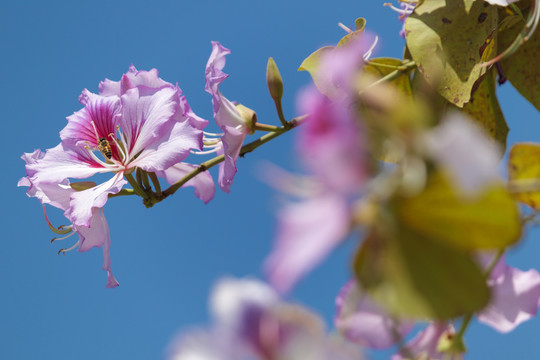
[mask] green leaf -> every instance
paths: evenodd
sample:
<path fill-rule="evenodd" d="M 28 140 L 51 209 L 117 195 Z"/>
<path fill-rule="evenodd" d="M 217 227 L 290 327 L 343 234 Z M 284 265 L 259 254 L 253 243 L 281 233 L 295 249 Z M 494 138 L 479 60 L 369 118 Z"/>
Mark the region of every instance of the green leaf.
<path fill-rule="evenodd" d="M 381 78 L 391 73 L 396 70 L 396 68 L 403 65 L 403 61 L 399 59 L 395 58 L 374 58 L 369 61 L 369 63 L 364 66 L 364 71 L 371 74 L 375 75 L 377 78 Z M 400 76 L 393 80 L 391 82 L 405 94 L 411 96 L 412 94 L 412 90 L 410 78 L 408 73 L 402 73 Z"/>
<path fill-rule="evenodd" d="M 496 7 L 487 5 L 484 1 L 466 0 L 432 0 L 422 2 L 417 6 L 414 13 L 408 17 L 405 23 L 405 29 L 407 45 L 413 59 L 428 82 L 437 89 L 440 94 L 456 106 L 461 107 L 470 100 L 472 88 L 476 81 L 485 73 L 486 69 L 480 66 L 485 51 L 489 49 L 488 43 L 496 26 L 498 17 Z"/>
<path fill-rule="evenodd" d="M 357 18 L 355 22 L 355 24 L 356 30 L 340 39 L 336 47 L 340 47 L 344 45 L 353 39 L 357 37 L 362 35 L 364 31 L 366 23 L 366 20 L 363 18 Z"/>
<path fill-rule="evenodd" d="M 537 62 L 540 57 L 540 29 L 537 29 L 528 41 L 521 45 L 519 49 L 512 55 L 504 59 L 500 62 L 504 75 L 523 97 L 529 101 L 537 110 L 540 110 L 540 67 Z M 499 33 L 499 52 L 504 51 L 512 42 L 524 26 L 524 21 L 515 21 L 513 26 Z M 519 18 L 517 15 L 513 18 Z M 526 12 L 525 16 L 529 15 Z"/>
<path fill-rule="evenodd" d="M 521 223 L 518 209 L 513 199 L 505 187 L 500 184 L 492 185 L 473 198 L 467 198 L 459 195 L 449 181 L 438 171 L 429 176 L 425 189 L 416 196 L 408 197 L 398 195 L 393 199 L 392 204 L 395 215 L 400 226 L 407 228 L 422 236 L 442 244 L 459 249 L 466 250 L 501 249 L 518 241 L 521 233 Z"/>
<path fill-rule="evenodd" d="M 468 254 L 451 247 L 424 237 L 409 230 L 398 227 L 392 232 L 387 225 L 376 230 L 372 231 L 355 258 L 354 267 L 355 273 L 362 285 L 375 301 L 381 304 L 392 314 L 410 318 L 439 319 L 448 319 L 477 311 L 485 307 L 489 300 L 489 291 L 481 271 Z"/>
<path fill-rule="evenodd" d="M 508 171 L 509 175 L 509 179 L 513 182 L 521 180 L 521 181 L 529 179 L 534 180 L 540 180 L 540 144 L 532 143 L 516 143 L 511 149 L 509 153 Z M 519 192 L 514 195 L 516 199 L 536 210 L 540 209 L 540 191 L 532 191 L 530 192 Z"/>
<path fill-rule="evenodd" d="M 311 54 L 303 61 L 298 70 L 299 71 L 308 71 L 310 74 L 315 84 L 321 93 L 326 94 L 324 87 L 324 83 L 320 81 L 318 74 L 318 69 L 321 58 L 325 55 L 332 51 L 335 48 L 331 46 L 326 46 L 317 50 Z"/>
<path fill-rule="evenodd" d="M 464 105 L 463 111 L 476 121 L 480 126 L 484 128 L 489 135 L 501 145 L 503 150 L 506 148 L 506 140 L 509 129 L 506 122 L 498 101 L 495 88 L 496 86 L 495 77 L 496 73 L 492 68 L 487 74 L 474 93 L 470 102 Z"/>

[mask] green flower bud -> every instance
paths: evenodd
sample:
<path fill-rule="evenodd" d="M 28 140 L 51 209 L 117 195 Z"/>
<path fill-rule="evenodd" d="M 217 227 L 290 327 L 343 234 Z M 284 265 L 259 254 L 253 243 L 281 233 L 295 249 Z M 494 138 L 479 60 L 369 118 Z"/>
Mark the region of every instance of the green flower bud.
<path fill-rule="evenodd" d="M 266 76 L 268 88 L 271 96 L 275 101 L 279 101 L 283 94 L 283 82 L 279 70 L 274 60 L 271 56 L 268 60 Z"/>

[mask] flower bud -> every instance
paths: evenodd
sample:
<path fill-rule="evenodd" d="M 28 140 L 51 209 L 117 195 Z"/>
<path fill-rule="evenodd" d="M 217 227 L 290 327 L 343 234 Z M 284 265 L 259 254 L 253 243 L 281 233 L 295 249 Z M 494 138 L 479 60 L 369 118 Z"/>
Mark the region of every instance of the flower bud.
<path fill-rule="evenodd" d="M 271 56 L 268 60 L 267 67 L 266 77 L 269 90 L 271 96 L 274 100 L 279 101 L 283 94 L 283 82 L 279 70 L 274 60 Z"/>
<path fill-rule="evenodd" d="M 238 112 L 243 119 L 245 123 L 249 130 L 249 134 L 253 134 L 255 131 L 255 125 L 257 121 L 257 117 L 255 111 L 241 104 L 236 104 L 236 108 Z"/>

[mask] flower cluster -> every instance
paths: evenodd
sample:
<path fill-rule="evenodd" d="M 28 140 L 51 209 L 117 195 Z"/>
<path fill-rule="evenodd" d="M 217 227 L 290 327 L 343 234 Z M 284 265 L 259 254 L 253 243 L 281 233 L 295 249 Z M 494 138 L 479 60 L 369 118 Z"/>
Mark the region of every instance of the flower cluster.
<path fill-rule="evenodd" d="M 193 112 L 180 88 L 160 78 L 156 69 L 140 72 L 132 65 L 119 81 L 104 80 L 99 85 L 99 93 L 95 94 L 85 89 L 78 98 L 83 108 L 67 118 L 68 123 L 60 132 L 61 143 L 43 153 L 39 150 L 23 155 L 27 176 L 20 180 L 19 186 L 28 186 L 27 196 L 37 197 L 43 205 L 48 204 L 61 209 L 71 225 L 57 229 L 50 225 L 51 229 L 65 237 L 52 239 L 59 240 L 78 233 L 79 239 L 72 248 L 59 250 L 64 253 L 77 247 L 81 253 L 93 247 L 102 247 L 105 258 L 103 268 L 108 274 L 107 287 L 116 287 L 118 283 L 111 272 L 109 229 L 103 213 L 103 208 L 109 197 L 122 194 L 123 187 L 129 182 L 133 190 L 150 202 L 149 193 L 141 181 L 135 181 L 133 174 L 155 179 L 159 176 L 172 185 L 198 166 L 184 161 L 190 153 L 202 151 L 209 141 L 202 130 L 209 124 Z M 212 96 L 215 120 L 224 134 L 215 134 L 211 141 L 212 151 L 226 154 L 226 159 L 220 168 L 219 185 L 225 191 L 229 191 L 236 169 L 235 163 L 245 137 L 251 129 L 234 105 L 221 94 L 218 87 L 227 76 L 222 70 L 225 64 L 224 56 L 230 52 L 216 42 L 212 42 L 213 50 L 206 68 L 206 89 Z M 206 203 L 214 197 L 214 184 L 209 172 L 203 172 L 183 185 L 195 187 L 195 195 Z M 98 184 L 92 181 L 75 181 L 106 173 L 111 174 L 110 179 Z"/>

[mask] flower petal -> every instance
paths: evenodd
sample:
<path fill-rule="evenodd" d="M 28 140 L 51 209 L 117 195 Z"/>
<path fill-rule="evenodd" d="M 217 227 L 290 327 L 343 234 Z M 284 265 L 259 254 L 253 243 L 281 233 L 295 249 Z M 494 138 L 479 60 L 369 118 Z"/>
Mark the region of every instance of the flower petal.
<path fill-rule="evenodd" d="M 505 333 L 512 331 L 520 324 L 530 319 L 536 315 L 540 299 L 540 274 L 534 269 L 524 271 L 508 266 L 505 269 L 498 277 L 491 278 L 487 281 L 492 290 L 492 299 L 490 303 L 482 312 L 478 314 L 478 320 L 500 332 Z"/>
<path fill-rule="evenodd" d="M 213 199 L 215 192 L 215 186 L 211 175 L 207 170 L 197 175 L 182 186 L 183 187 L 193 186 L 195 189 L 195 196 L 200 199 L 206 204 Z M 198 167 L 197 165 L 185 163 L 179 163 L 163 171 L 156 172 L 157 176 L 165 178 L 168 184 L 171 185 Z"/>
<path fill-rule="evenodd" d="M 123 94 L 121 99 L 123 108 L 120 122 L 120 126 L 126 139 L 128 151 L 132 156 L 134 156 L 160 139 L 168 135 L 176 122 L 172 118 L 179 108 L 178 98 L 175 90 L 171 88 L 163 88 L 151 96 L 140 96 L 139 88 L 134 88 L 127 91 Z"/>
<path fill-rule="evenodd" d="M 79 242 L 80 240 L 78 251 L 83 252 L 90 250 L 93 247 L 102 247 L 104 259 L 103 270 L 107 270 L 107 288 L 113 288 L 119 285 L 111 271 L 110 248 L 110 233 L 108 225 L 102 209 L 97 208 L 93 208 L 89 227 L 74 225 L 74 229 L 79 235 Z"/>
<path fill-rule="evenodd" d="M 224 134 L 221 139 L 223 146 L 218 153 L 225 154 L 225 161 L 220 164 L 219 169 L 219 178 L 218 182 L 221 189 L 228 193 L 237 170 L 236 163 L 241 148 L 246 136 L 250 130 L 244 119 L 237 110 L 235 105 L 223 96 L 218 88 L 222 81 L 229 76 L 222 71 L 226 63 L 225 56 L 231 52 L 222 46 L 219 42 L 212 42 L 212 52 L 208 61 L 205 72 L 206 84 L 205 90 L 212 95 L 212 99 L 214 115 L 214 119 Z"/>
<path fill-rule="evenodd" d="M 66 215 L 73 223 L 75 225 L 90 227 L 90 223 L 95 208 L 102 208 L 107 201 L 109 194 L 117 194 L 127 182 L 123 177 L 123 172 L 119 172 L 109 180 L 103 183 L 89 189 L 72 193 L 71 197 L 70 208 Z"/>
<path fill-rule="evenodd" d="M 286 292 L 303 276 L 322 260 L 348 233 L 350 222 L 350 215 L 348 206 L 344 198 L 330 194 L 310 199 L 300 203 L 290 204 L 278 213 L 278 233 L 274 248 L 265 263 L 266 272 L 270 282 L 279 292 Z"/>
<path fill-rule="evenodd" d="M 357 281 L 353 279 L 348 282 L 340 291 L 336 300 L 337 310 L 335 320 L 336 328 L 350 341 L 360 345 L 376 349 L 383 349 L 391 346 L 395 344 L 397 340 L 395 332 L 397 331 L 401 337 L 405 336 L 413 327 L 415 323 L 409 322 L 404 322 L 399 324 L 382 309 L 369 298 L 367 294 L 362 291 L 358 285 Z"/>
<path fill-rule="evenodd" d="M 492 140 L 474 123 L 459 113 L 453 113 L 445 118 L 441 124 L 432 130 L 425 138 L 425 144 L 431 156 L 449 170 L 451 175 L 465 195 L 470 195 L 484 188 L 486 184 L 500 179 L 498 168 L 500 160 L 500 150 Z"/>
<path fill-rule="evenodd" d="M 100 138 L 110 139 L 110 134 L 115 134 L 119 119 L 120 113 L 120 97 L 105 97 L 94 94 L 85 89 L 80 97 L 81 102 L 85 104 L 85 107 L 67 118 L 68 124 L 61 130 L 60 135 L 62 141 L 67 141 L 76 144 L 82 142 L 89 146 L 96 148 Z"/>
<path fill-rule="evenodd" d="M 298 130 L 298 149 L 306 165 L 329 187 L 334 190 L 347 192 L 355 190 L 364 182 L 367 174 L 367 164 L 366 151 L 358 122 L 351 114 L 348 106 L 341 101 L 332 101 L 317 91 L 315 87 L 310 87 L 301 93 L 298 99 L 299 112 L 311 114 L 305 119 L 304 125 Z"/>
<path fill-rule="evenodd" d="M 30 179 L 33 184 L 44 183 L 58 183 L 68 178 L 87 178 L 98 173 L 110 172 L 111 170 L 103 167 L 88 155 L 88 150 L 78 148 L 65 143 L 61 143 L 54 148 L 47 150 L 44 156 L 36 161 L 26 165 L 27 174 L 31 174 Z"/>
<path fill-rule="evenodd" d="M 169 168 L 175 164 L 179 163 L 187 157 L 192 149 L 202 150 L 202 138 L 203 136 L 202 131 L 192 126 L 188 121 L 175 123 L 169 134 L 158 142 L 154 142 L 150 144 L 145 148 L 137 159 L 131 162 L 132 167 L 136 166 L 149 172 L 162 171 Z"/>

